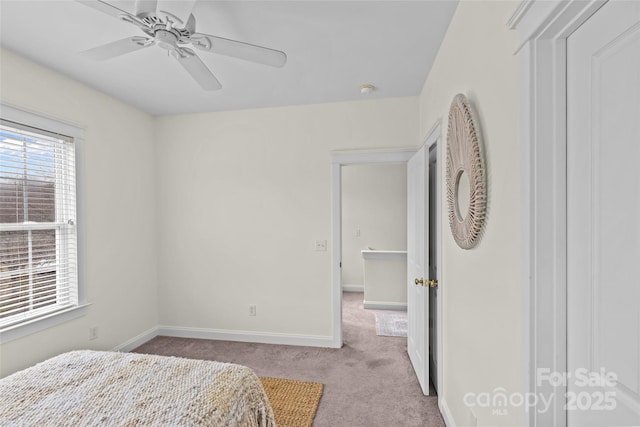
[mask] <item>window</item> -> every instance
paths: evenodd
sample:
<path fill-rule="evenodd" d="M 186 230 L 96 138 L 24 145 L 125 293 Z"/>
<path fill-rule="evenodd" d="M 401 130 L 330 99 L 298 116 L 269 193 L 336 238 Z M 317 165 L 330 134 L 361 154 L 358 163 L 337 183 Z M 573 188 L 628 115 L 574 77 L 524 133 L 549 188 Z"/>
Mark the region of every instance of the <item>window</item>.
<path fill-rule="evenodd" d="M 73 138 L 0 118 L 0 330 L 23 324 L 77 306 L 79 301 L 78 293 L 76 212 L 75 147 Z"/>

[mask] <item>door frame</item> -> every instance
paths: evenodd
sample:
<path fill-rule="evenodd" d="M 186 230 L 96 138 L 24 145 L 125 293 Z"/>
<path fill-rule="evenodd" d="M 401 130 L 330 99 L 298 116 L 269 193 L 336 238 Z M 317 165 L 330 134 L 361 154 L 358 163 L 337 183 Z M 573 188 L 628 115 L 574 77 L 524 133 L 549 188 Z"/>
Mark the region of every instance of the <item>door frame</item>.
<path fill-rule="evenodd" d="M 341 348 L 343 344 L 342 331 L 342 293 L 341 272 L 342 244 L 342 177 L 341 170 L 342 166 L 355 165 L 401 163 L 405 164 L 418 149 L 411 147 L 403 147 L 405 148 L 385 149 L 340 150 L 331 150 L 332 176 L 332 187 L 331 191 L 332 205 L 332 310 L 332 348 Z"/>
<path fill-rule="evenodd" d="M 443 350 L 443 320 L 444 316 L 442 315 L 444 296 L 446 287 L 442 286 L 444 282 L 442 277 L 443 267 L 442 240 L 442 156 L 443 151 L 441 119 L 438 119 L 429 131 L 423 142 L 427 149 L 427 162 L 429 162 L 429 153 L 432 146 L 436 145 L 436 169 L 435 173 L 436 179 L 436 196 L 435 194 L 436 205 L 434 211 L 436 215 L 436 224 L 435 228 L 436 232 L 435 240 L 437 248 L 436 260 L 438 267 L 438 278 L 428 278 L 438 280 L 438 298 L 436 304 L 437 317 L 436 322 L 437 370 L 436 374 L 437 378 L 438 389 L 437 393 L 439 410 L 444 414 L 441 401 L 444 391 L 446 387 L 443 380 L 443 367 L 444 363 Z"/>
<path fill-rule="evenodd" d="M 406 164 L 411 157 L 418 151 L 420 147 L 409 147 L 393 149 L 335 150 L 331 152 L 332 174 L 332 277 L 332 348 L 341 348 L 343 344 L 342 331 L 342 289 L 340 264 L 342 255 L 342 166 L 351 165 L 402 163 Z M 436 181 L 436 233 L 439 291 L 437 305 L 437 355 L 438 363 L 437 372 L 439 388 L 437 405 L 441 406 L 441 398 L 444 394 L 445 385 L 443 380 L 443 321 L 442 311 L 444 296 L 444 290 L 442 277 L 443 265 L 442 242 L 442 191 L 441 187 L 442 163 L 442 128 L 440 118 L 434 124 L 427 134 L 422 145 L 426 145 L 428 151 L 432 145 L 437 144 Z"/>
<path fill-rule="evenodd" d="M 520 141 L 521 150 L 522 216 L 522 247 L 523 325 L 525 366 L 522 373 L 526 392 L 553 397 L 552 410 L 546 413 L 529 412 L 527 421 L 530 426 L 543 426 L 563 427 L 567 425 L 567 414 L 564 408 L 566 387 L 537 383 L 537 370 L 542 368 L 561 373 L 567 372 L 567 279 L 566 275 L 567 261 L 566 230 L 567 213 L 566 172 L 566 39 L 607 1 L 605 0 L 549 0 L 545 1 L 521 0 L 507 23 L 509 28 L 516 31 L 517 48 L 514 54 L 519 57 L 521 84 Z"/>

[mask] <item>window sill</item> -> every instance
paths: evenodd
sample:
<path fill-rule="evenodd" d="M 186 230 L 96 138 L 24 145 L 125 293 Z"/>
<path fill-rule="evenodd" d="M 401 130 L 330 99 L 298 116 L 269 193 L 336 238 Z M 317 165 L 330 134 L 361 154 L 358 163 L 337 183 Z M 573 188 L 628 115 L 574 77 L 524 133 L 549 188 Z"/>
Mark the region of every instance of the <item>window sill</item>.
<path fill-rule="evenodd" d="M 78 318 L 85 315 L 90 304 L 84 304 L 69 308 L 59 311 L 16 325 L 0 330 L 0 344 L 4 344 L 9 342 L 26 336 L 52 327 Z"/>

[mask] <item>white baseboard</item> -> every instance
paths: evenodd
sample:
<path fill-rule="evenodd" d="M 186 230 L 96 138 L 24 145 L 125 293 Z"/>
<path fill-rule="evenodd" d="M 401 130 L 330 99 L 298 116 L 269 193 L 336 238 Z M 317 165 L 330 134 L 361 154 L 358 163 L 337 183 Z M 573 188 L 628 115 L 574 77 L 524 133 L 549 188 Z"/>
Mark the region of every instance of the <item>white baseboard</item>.
<path fill-rule="evenodd" d="M 363 303 L 365 309 L 385 310 L 389 310 L 406 311 L 407 309 L 407 303 L 392 302 L 378 301 L 368 301 L 366 299 Z"/>
<path fill-rule="evenodd" d="M 112 351 L 128 352 L 143 344 L 148 341 L 152 339 L 158 335 L 158 327 L 154 327 L 117 346 L 112 349 Z"/>
<path fill-rule="evenodd" d="M 343 284 L 342 287 L 343 292 L 364 292 L 364 285 L 360 284 Z"/>
<path fill-rule="evenodd" d="M 443 398 L 439 398 L 438 401 L 438 406 L 446 426 L 449 427 L 456 427 L 456 425 L 453 420 L 453 418 L 447 404 L 445 399 Z"/>
<path fill-rule="evenodd" d="M 268 333 L 241 331 L 218 330 L 214 329 L 159 326 L 158 328 L 157 335 L 176 337 L 217 340 L 258 343 L 304 346 L 332 348 L 334 346 L 333 337 L 329 336 L 310 336 L 290 334 Z"/>

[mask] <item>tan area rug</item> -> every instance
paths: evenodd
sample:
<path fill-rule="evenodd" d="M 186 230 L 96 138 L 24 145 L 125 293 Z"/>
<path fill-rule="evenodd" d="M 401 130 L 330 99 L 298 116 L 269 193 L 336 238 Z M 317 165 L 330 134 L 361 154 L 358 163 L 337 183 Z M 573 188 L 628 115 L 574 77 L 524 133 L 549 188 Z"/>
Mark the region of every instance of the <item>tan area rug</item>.
<path fill-rule="evenodd" d="M 311 427 L 314 419 L 323 390 L 323 385 L 319 383 L 307 382 L 276 378 L 260 378 L 274 412 L 276 423 L 278 427 Z"/>

